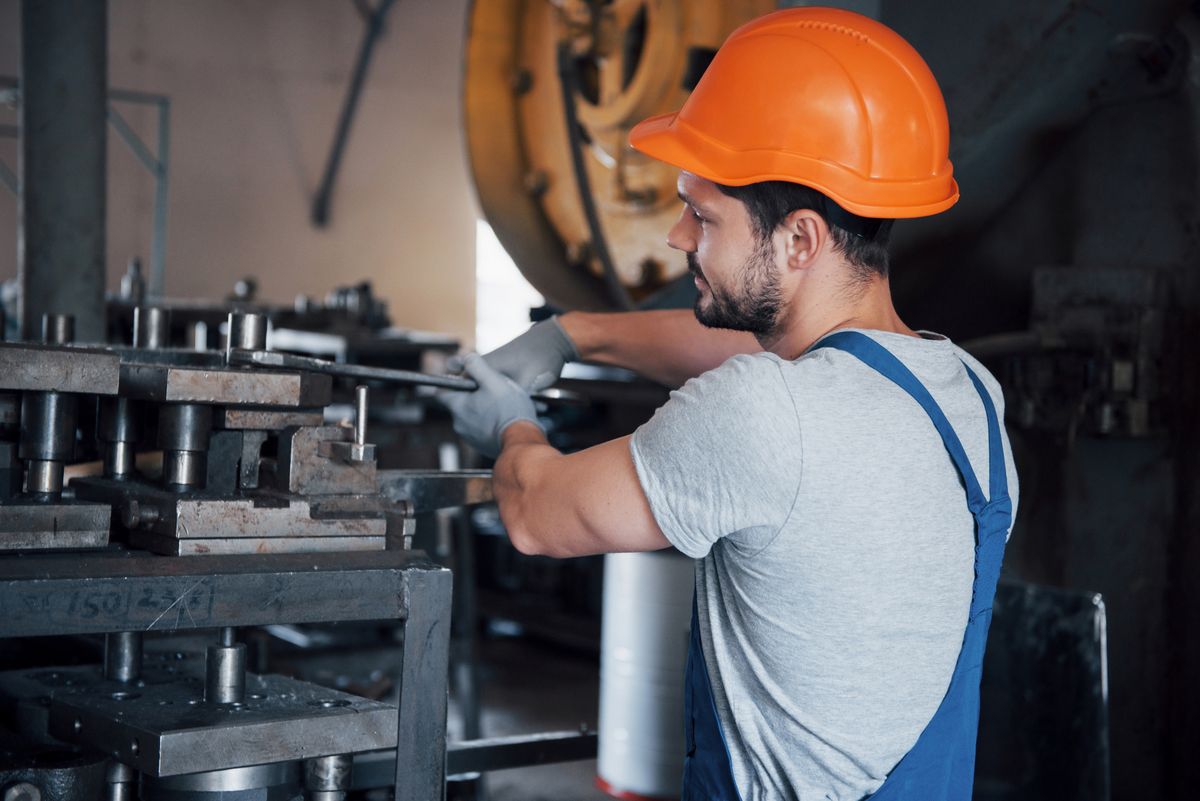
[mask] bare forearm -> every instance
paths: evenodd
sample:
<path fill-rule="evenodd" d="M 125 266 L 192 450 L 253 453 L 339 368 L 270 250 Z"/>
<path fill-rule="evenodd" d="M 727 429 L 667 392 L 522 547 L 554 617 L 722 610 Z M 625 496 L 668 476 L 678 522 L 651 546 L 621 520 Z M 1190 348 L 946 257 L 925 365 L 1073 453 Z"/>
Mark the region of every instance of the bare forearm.
<path fill-rule="evenodd" d="M 493 493 L 511 542 L 521 553 L 532 554 L 541 553 L 545 549 L 535 540 L 533 512 L 530 501 L 534 500 L 539 476 L 543 474 L 546 460 L 561 456 L 548 443 L 543 433 L 535 427 L 515 424 L 503 433 L 504 448 L 493 469 Z"/>
<path fill-rule="evenodd" d="M 717 367 L 733 355 L 758 352 L 761 348 L 752 335 L 742 332 L 706 328 L 699 323 L 690 309 L 612 313 L 571 312 L 561 316 L 559 321 L 584 360 L 627 368 L 670 387 L 677 387 L 690 378 Z"/>
<path fill-rule="evenodd" d="M 542 431 L 530 422 L 516 422 L 503 431 L 503 449 L 493 471 L 493 491 L 512 544 L 522 553 L 564 557 L 612 552 L 658 550 L 669 545 L 655 521 L 638 480 L 630 453 L 629 437 L 623 437 L 565 456 L 548 444 Z"/>

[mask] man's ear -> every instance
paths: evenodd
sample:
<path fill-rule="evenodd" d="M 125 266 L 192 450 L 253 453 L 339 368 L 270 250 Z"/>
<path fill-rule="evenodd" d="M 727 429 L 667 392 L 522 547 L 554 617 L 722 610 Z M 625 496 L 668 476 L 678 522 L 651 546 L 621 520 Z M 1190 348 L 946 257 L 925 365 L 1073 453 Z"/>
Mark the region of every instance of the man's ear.
<path fill-rule="evenodd" d="M 809 209 L 796 209 L 788 214 L 777 231 L 777 236 L 783 239 L 778 249 L 784 256 L 788 269 L 805 269 L 813 263 L 829 241 L 830 235 L 828 225 L 819 213 Z"/>

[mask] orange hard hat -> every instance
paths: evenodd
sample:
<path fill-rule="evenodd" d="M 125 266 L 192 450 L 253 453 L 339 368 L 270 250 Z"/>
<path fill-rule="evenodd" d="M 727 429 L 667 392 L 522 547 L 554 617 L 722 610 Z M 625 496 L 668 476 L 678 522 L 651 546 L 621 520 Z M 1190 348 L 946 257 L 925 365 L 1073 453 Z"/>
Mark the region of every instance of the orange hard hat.
<path fill-rule="evenodd" d="M 863 15 L 831 8 L 805 7 L 777 11 L 743 25 L 729 36 L 679 112 L 651 117 L 632 128 L 630 145 L 646 154 L 717 183 L 740 186 L 762 181 L 779 180 L 803 184 L 822 192 L 850 213 L 873 218 L 910 218 L 936 214 L 952 206 L 960 196 L 948 156 L 949 128 L 944 99 L 930 69 L 915 49 L 893 30 Z"/>

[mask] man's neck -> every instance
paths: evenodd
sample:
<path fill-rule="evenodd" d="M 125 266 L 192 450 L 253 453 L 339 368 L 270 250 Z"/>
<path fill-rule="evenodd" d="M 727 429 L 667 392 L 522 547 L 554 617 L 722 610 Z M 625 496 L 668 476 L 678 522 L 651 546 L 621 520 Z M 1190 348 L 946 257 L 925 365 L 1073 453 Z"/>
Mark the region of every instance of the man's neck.
<path fill-rule="evenodd" d="M 889 281 L 885 278 L 879 278 L 850 292 L 843 290 L 821 293 L 797 293 L 784 315 L 783 324 L 777 332 L 759 337 L 759 342 L 763 349 L 790 361 L 797 358 L 819 339 L 833 331 L 845 328 L 857 328 L 890 332 L 914 337 L 919 336 L 899 318 L 892 301 Z"/>

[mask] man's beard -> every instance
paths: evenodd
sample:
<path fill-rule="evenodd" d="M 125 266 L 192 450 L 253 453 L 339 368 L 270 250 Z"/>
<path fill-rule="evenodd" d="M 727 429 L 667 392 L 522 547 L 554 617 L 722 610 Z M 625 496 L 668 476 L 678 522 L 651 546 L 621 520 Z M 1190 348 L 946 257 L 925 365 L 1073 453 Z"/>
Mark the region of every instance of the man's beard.
<path fill-rule="evenodd" d="M 774 248 L 770 238 L 763 238 L 739 270 L 741 290 L 738 294 L 725 293 L 706 280 L 694 253 L 686 253 L 688 266 L 692 274 L 703 279 L 709 288 L 710 300 L 704 307 L 702 295 L 697 297 L 694 308 L 696 319 L 706 327 L 751 332 L 761 341 L 769 339 L 777 332 L 780 314 L 783 304 L 779 278 L 774 266 Z"/>

